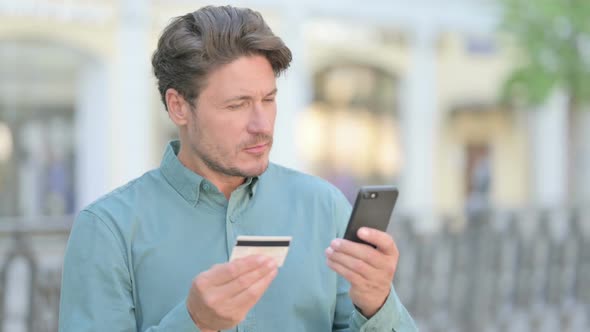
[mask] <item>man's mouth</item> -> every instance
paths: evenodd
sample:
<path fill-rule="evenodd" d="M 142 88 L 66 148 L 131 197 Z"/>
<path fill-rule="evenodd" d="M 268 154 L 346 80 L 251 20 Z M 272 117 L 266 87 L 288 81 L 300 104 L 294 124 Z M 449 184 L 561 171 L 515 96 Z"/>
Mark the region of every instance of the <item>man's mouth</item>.
<path fill-rule="evenodd" d="M 266 151 L 268 148 L 270 144 L 267 142 L 263 143 L 262 143 L 251 146 L 244 149 L 246 152 L 254 154 L 260 154 Z"/>

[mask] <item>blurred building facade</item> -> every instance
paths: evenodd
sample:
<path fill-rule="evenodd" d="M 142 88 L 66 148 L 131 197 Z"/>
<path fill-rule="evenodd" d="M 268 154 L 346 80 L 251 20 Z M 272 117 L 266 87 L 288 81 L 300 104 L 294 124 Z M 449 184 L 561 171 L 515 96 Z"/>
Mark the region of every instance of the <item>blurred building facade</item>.
<path fill-rule="evenodd" d="M 259 1 L 238 3 L 261 10 L 275 32 L 294 50 L 294 65 L 280 82 L 279 109 L 276 144 L 272 156 L 273 161 L 325 177 L 338 185 L 350 198 L 359 184 L 396 183 L 402 188 L 400 206 L 410 212 L 459 213 L 482 204 L 505 208 L 529 206 L 563 206 L 570 202 L 583 202 L 587 196 L 589 150 L 586 137 L 574 137 L 568 132 L 569 122 L 588 129 L 587 114 L 568 115 L 560 94 L 535 111 L 505 107 L 500 101 L 499 92 L 516 56 L 512 46 L 496 32 L 499 11 L 488 1 L 446 1 L 444 5 L 435 1 L 421 0 L 410 6 L 379 0 L 361 4 Z M 165 142 L 176 135 L 159 100 L 149 61 L 160 32 L 172 17 L 199 7 L 205 2 L 165 1 L 42 1 L 0 2 L 0 56 L 3 64 L 0 85 L 0 184 L 0 216 L 26 216 L 71 214 L 100 195 L 158 165 Z"/>
<path fill-rule="evenodd" d="M 398 1 L 370 0 L 361 2 L 251 0 L 234 3 L 260 10 L 275 33 L 283 38 L 294 54 L 293 66 L 280 78 L 275 143 L 270 160 L 321 176 L 336 184 L 352 200 L 360 184 L 394 183 L 400 187 L 399 211 L 414 216 L 414 227 L 427 231 L 444 227 L 440 215 L 474 215 L 490 207 L 502 210 L 533 208 L 562 209 L 589 202 L 590 188 L 590 112 L 568 114 L 565 100 L 558 90 L 544 105 L 531 109 L 507 107 L 500 100 L 501 88 L 517 57 L 517 47 L 496 30 L 501 15 L 494 1 L 436 0 Z M 36 225 L 63 221 L 64 230 L 76 211 L 108 191 L 157 166 L 166 143 L 177 135 L 160 101 L 149 61 L 160 33 L 171 18 L 219 1 L 107 0 L 0 0 L 0 220 L 12 230 L 15 223 Z M 64 246 L 63 240 L 50 240 L 49 261 L 59 262 Z M 0 252 L 9 252 L 10 243 L 2 240 Z"/>

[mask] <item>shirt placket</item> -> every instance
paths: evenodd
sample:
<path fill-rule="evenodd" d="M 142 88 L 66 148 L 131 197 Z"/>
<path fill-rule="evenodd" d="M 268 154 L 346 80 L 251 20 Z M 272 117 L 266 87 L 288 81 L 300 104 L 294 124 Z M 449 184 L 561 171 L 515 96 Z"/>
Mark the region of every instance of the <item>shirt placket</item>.
<path fill-rule="evenodd" d="M 226 214 L 226 233 L 228 253 L 228 260 L 236 241 L 237 236 L 242 234 L 240 212 L 244 207 L 248 200 L 244 197 L 246 190 L 240 188 L 230 197 Z M 243 321 L 236 327 L 236 331 L 241 332 L 255 332 L 255 315 L 254 310 L 250 310 Z"/>

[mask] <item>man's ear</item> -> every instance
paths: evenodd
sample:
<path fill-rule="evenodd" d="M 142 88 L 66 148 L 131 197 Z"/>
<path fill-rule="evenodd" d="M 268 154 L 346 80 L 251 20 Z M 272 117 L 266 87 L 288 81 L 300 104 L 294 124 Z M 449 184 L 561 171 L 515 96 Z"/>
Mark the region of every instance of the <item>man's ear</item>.
<path fill-rule="evenodd" d="M 166 91 L 165 98 L 168 110 L 168 114 L 171 120 L 178 126 L 183 126 L 187 124 L 189 120 L 189 114 L 191 110 L 190 105 L 178 91 L 172 88 L 170 88 Z"/>

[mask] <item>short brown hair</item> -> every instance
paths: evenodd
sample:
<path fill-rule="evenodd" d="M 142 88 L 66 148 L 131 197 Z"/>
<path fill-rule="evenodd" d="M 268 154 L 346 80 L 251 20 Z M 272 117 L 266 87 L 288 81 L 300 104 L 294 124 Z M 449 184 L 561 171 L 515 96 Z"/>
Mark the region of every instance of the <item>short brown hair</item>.
<path fill-rule="evenodd" d="M 196 11 L 176 18 L 165 28 L 159 40 L 157 48 L 152 57 L 152 66 L 158 82 L 158 88 L 167 111 L 165 95 L 168 88 L 174 88 L 192 105 L 205 85 L 208 74 L 220 66 L 231 62 L 242 56 L 257 55 L 263 55 L 270 63 L 276 76 L 288 68 L 292 58 L 291 52 L 281 39 L 274 34 L 265 22 L 260 13 L 246 8 L 237 8 L 229 6 L 216 7 L 212 6 L 207 6 Z"/>

